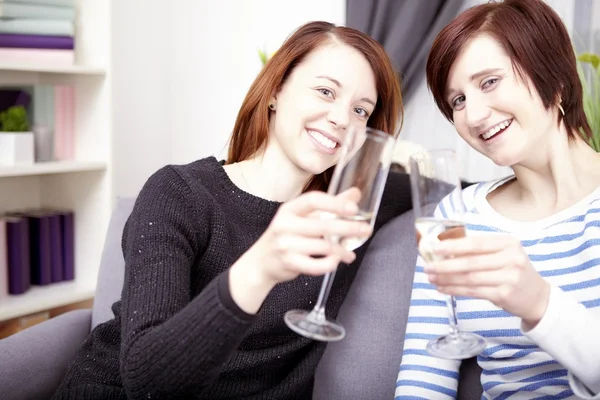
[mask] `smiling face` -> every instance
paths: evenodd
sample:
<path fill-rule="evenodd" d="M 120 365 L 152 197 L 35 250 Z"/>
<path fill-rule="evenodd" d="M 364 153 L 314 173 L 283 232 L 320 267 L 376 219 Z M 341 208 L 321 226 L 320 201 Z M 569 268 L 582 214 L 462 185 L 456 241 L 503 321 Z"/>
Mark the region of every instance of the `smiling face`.
<path fill-rule="evenodd" d="M 448 89 L 446 99 L 452 108 L 455 127 L 461 137 L 473 148 L 501 166 L 510 166 L 526 162 L 529 157 L 539 153 L 549 141 L 548 132 L 556 127 L 556 115 L 554 109 L 546 110 L 533 84 L 528 79 L 526 84 L 514 69 L 510 58 L 499 43 L 487 35 L 478 35 L 467 42 L 451 68 L 448 79 Z"/>
<path fill-rule="evenodd" d="M 335 42 L 320 47 L 313 51 L 294 69 L 281 88 L 271 101 L 276 106 L 271 116 L 269 146 L 274 146 L 295 166 L 308 174 L 315 175 L 319 174 L 336 164 L 340 156 L 340 146 L 348 129 L 365 126 L 377 103 L 377 93 L 374 73 L 369 63 L 361 53 L 349 46 Z"/>

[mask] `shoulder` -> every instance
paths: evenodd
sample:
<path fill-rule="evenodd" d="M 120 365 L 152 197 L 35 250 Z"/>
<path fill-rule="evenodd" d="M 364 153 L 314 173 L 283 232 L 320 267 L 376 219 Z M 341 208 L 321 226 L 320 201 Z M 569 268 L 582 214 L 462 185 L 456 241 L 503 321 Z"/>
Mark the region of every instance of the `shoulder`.
<path fill-rule="evenodd" d="M 152 174 L 145 183 L 138 197 L 154 197 L 158 196 L 165 197 L 176 196 L 182 200 L 192 197 L 205 196 L 214 183 L 219 180 L 219 169 L 223 170 L 218 161 L 213 157 L 209 157 L 185 164 L 170 164 L 162 167 Z"/>
<path fill-rule="evenodd" d="M 204 214 L 212 202 L 213 195 L 212 190 L 213 182 L 218 180 L 214 175 L 219 163 L 213 156 L 186 164 L 177 165 L 172 164 L 161 167 L 148 178 L 138 195 L 135 202 L 132 217 L 143 215 L 145 219 L 153 217 L 157 219 L 173 216 L 185 216 L 197 221 L 200 214 Z"/>

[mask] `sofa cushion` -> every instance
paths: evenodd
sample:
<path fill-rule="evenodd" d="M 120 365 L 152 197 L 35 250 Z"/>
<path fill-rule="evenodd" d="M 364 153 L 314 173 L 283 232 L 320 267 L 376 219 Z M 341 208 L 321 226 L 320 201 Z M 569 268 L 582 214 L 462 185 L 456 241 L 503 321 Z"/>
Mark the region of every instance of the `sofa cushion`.
<path fill-rule="evenodd" d="M 117 199 L 116 206 L 112 214 L 107 232 L 99 269 L 98 279 L 92 314 L 92 329 L 98 325 L 114 317 L 111 307 L 116 301 L 120 299 L 124 280 L 124 261 L 121 246 L 122 235 L 124 226 L 133 209 L 135 198 L 124 197 Z"/>
<path fill-rule="evenodd" d="M 340 399 L 351 399 L 388 400 L 394 398 L 396 381 L 402 356 L 406 323 L 410 302 L 417 252 L 413 212 L 410 211 L 394 219 L 380 229 L 373 239 L 348 295 L 339 311 L 338 320 L 346 329 L 346 336 L 342 341 L 329 343 L 316 372 L 313 400 Z M 480 370 L 475 359 L 464 361 L 461 368 L 458 395 L 458 400 L 477 400 L 481 399 Z"/>
<path fill-rule="evenodd" d="M 324 355 L 317 369 L 314 394 L 314 400 L 337 399 L 368 399 L 373 400 L 394 398 L 395 385 L 400 363 L 414 271 L 417 256 L 413 214 L 409 212 L 394 219 L 380 229 L 372 241 L 348 295 L 339 311 L 338 320 L 346 329 L 346 336 L 342 341 L 329 343 Z"/>

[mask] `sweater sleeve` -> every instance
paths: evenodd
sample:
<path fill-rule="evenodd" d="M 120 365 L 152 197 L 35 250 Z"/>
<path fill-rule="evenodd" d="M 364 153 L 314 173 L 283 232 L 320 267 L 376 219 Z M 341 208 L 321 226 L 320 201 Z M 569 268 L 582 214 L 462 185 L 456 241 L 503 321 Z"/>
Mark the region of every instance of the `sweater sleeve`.
<path fill-rule="evenodd" d="M 557 287 L 552 286 L 551 289 L 549 302 L 544 316 L 534 328 L 527 332 L 522 325 L 523 333 L 540 347 L 550 354 L 565 368 L 569 371 L 569 381 L 572 389 L 581 399 L 600 399 L 600 348 L 597 343 L 600 332 L 600 320 L 581 304 Z"/>
<path fill-rule="evenodd" d="M 165 398 L 176 395 L 200 392 L 216 379 L 222 366 L 238 346 L 254 318 L 232 307 L 231 303 L 223 300 L 229 298 L 227 272 L 220 274 L 204 288 L 195 298 L 191 298 L 191 269 L 204 250 L 203 238 L 207 238 L 210 233 L 208 202 L 193 194 L 184 179 L 172 167 L 165 167 L 150 177 L 139 195 L 132 213 L 127 222 L 123 237 L 123 248 L 125 263 L 125 278 L 122 296 L 121 335 L 121 375 L 128 398 Z"/>
<path fill-rule="evenodd" d="M 428 280 L 423 268 L 424 260 L 419 256 L 417 262 L 407 323 L 401 365 L 396 384 L 395 400 L 423 399 L 440 400 L 456 399 L 459 374 L 460 361 L 436 358 L 428 353 L 426 349 L 427 344 L 430 340 L 448 333 L 448 311 L 445 298 Z"/>

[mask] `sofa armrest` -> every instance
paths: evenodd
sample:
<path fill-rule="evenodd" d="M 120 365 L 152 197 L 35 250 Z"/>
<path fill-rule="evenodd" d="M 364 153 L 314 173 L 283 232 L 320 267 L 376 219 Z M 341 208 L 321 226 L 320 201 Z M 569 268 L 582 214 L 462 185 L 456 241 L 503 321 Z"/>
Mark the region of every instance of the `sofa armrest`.
<path fill-rule="evenodd" d="M 61 382 L 70 362 L 74 357 L 76 352 L 90 333 L 91 319 L 91 309 L 71 311 L 34 326 L 4 339 L 0 340 L 0 388 L 2 388 L 2 399 L 6 400 L 27 399 L 46 399 L 50 398 Z"/>

